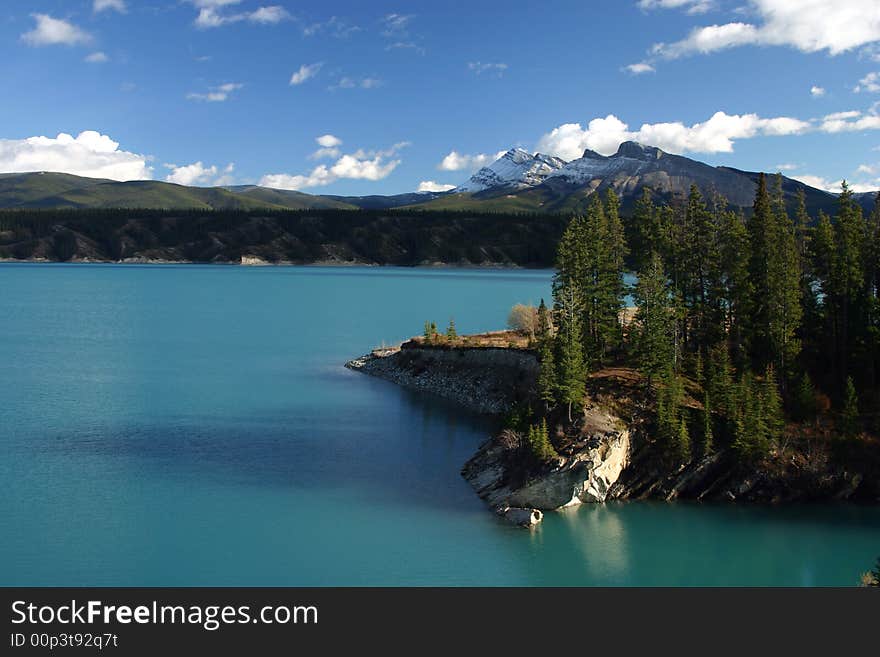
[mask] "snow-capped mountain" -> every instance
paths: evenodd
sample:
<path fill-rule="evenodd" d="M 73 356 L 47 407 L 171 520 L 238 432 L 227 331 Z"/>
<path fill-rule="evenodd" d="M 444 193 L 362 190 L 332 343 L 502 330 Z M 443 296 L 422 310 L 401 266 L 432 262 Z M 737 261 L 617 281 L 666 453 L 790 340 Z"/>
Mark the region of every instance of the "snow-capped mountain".
<path fill-rule="evenodd" d="M 714 167 L 689 158 L 667 153 L 658 148 L 630 141 L 621 144 L 614 155 L 606 156 L 587 149 L 582 157 L 567 163 L 559 158 L 540 154 L 532 155 L 520 149 L 512 149 L 494 163 L 480 170 L 464 185 L 455 189 L 453 193 L 463 192 L 478 193 L 481 198 L 494 192 L 520 193 L 532 190 L 543 191 L 557 196 L 566 195 L 582 189 L 593 191 L 613 187 L 621 197 L 631 197 L 646 186 L 662 194 L 686 194 L 691 184 L 696 184 L 705 194 L 715 190 L 726 196 L 731 203 L 745 207 L 751 204 L 754 193 L 754 179 L 749 174 L 724 167 Z"/>
<path fill-rule="evenodd" d="M 540 184 L 550 175 L 559 170 L 565 165 L 565 161 L 559 158 L 539 153 L 533 155 L 519 148 L 513 148 L 489 166 L 482 168 L 471 177 L 468 182 L 452 191 L 473 193 L 493 189 L 501 189 L 518 190 L 536 186 Z"/>

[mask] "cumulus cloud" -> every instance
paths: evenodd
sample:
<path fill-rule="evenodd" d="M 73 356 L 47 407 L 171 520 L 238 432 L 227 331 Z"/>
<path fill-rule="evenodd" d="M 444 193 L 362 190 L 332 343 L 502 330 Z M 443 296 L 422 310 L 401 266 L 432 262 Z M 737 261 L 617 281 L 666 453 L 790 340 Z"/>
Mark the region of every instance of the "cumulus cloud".
<path fill-rule="evenodd" d="M 670 43 L 657 43 L 650 51 L 655 57 L 670 59 L 696 54 L 706 54 L 746 45 L 791 47 L 806 53 L 826 51 L 833 56 L 880 41 L 880 4 L 871 0 L 838 0 L 832 3 L 825 0 L 801 0 L 795 3 L 788 0 L 748 0 L 748 10 L 760 19 L 754 23 L 734 22 L 697 27 L 681 40 Z M 694 7 L 697 3 L 674 0 L 649 0 L 640 5 Z"/>
<path fill-rule="evenodd" d="M 54 18 L 46 14 L 35 13 L 31 15 L 36 24 L 33 30 L 22 34 L 21 39 L 30 46 L 67 45 L 71 46 L 87 44 L 92 41 L 92 36 L 87 32 L 67 21 Z"/>
<path fill-rule="evenodd" d="M 454 171 L 469 170 L 473 171 L 490 164 L 504 155 L 505 151 L 500 151 L 494 155 L 482 153 L 478 154 L 464 154 L 453 150 L 443 158 L 437 167 L 441 171 Z"/>
<path fill-rule="evenodd" d="M 819 125 L 819 129 L 823 132 L 833 134 L 845 132 L 855 132 L 867 130 L 875 130 L 880 129 L 880 115 L 869 113 L 864 115 L 861 111 L 852 111 L 840 112 L 828 115 L 824 117 Z"/>
<path fill-rule="evenodd" d="M 340 155 L 332 165 L 321 164 L 306 174 L 294 174 L 278 173 L 264 175 L 259 182 L 261 186 L 279 189 L 297 190 L 328 185 L 342 179 L 377 181 L 385 178 L 393 172 L 401 162 L 396 156 L 401 149 L 409 145 L 409 142 L 400 142 L 387 149 L 375 151 L 358 150 L 353 153 Z M 332 135 L 324 135 L 316 139 L 322 148 L 331 149 L 338 147 L 342 142 Z"/>
<path fill-rule="evenodd" d="M 245 86 L 240 83 L 226 83 L 215 87 L 211 87 L 208 92 L 191 92 L 185 97 L 190 100 L 209 102 L 223 102 L 227 100 L 231 94 Z"/>
<path fill-rule="evenodd" d="M 342 145 L 343 141 L 337 137 L 331 134 L 326 134 L 319 137 L 315 140 L 320 147 L 308 157 L 312 159 L 334 159 L 340 157 L 341 151 L 338 147 Z"/>
<path fill-rule="evenodd" d="M 289 84 L 293 86 L 300 85 L 316 75 L 320 70 L 322 66 L 322 63 L 302 64 L 299 69 L 292 74 Z"/>
<path fill-rule="evenodd" d="M 125 13 L 127 9 L 125 0 L 94 0 L 93 5 L 93 12 L 98 13 L 107 10 L 114 10 L 120 13 Z"/>
<path fill-rule="evenodd" d="M 880 72 L 871 72 L 861 79 L 858 84 L 854 87 L 853 91 L 856 93 L 867 92 L 872 93 L 876 93 L 880 92 Z"/>
<path fill-rule="evenodd" d="M 420 181 L 417 192 L 442 192 L 449 191 L 455 188 L 457 185 L 439 183 L 434 181 Z"/>
<path fill-rule="evenodd" d="M 172 171 L 164 178 L 168 182 L 189 186 L 220 186 L 232 184 L 234 180 L 232 174 L 234 170 L 234 163 L 230 163 L 225 167 L 221 168 L 215 165 L 206 167 L 201 160 L 192 164 L 180 166 L 173 164 L 165 164 L 164 166 Z"/>
<path fill-rule="evenodd" d="M 638 75 L 648 73 L 655 72 L 655 67 L 651 64 L 647 62 L 639 62 L 637 63 L 631 64 L 624 67 L 626 71 L 634 75 Z"/>
<path fill-rule="evenodd" d="M 100 51 L 89 54 L 83 60 L 88 63 L 105 63 L 109 61 L 108 56 L 103 52 Z"/>
<path fill-rule="evenodd" d="M 508 64 L 501 62 L 484 62 L 477 61 L 468 63 L 468 69 L 479 75 L 486 73 L 494 73 L 500 77 L 508 68 Z"/>
<path fill-rule="evenodd" d="M 540 138 L 537 150 L 569 160 L 580 157 L 584 150 L 589 149 L 606 155 L 614 153 L 622 142 L 633 140 L 656 146 L 671 153 L 698 152 L 708 153 L 732 152 L 735 139 L 745 139 L 761 135 L 772 136 L 799 134 L 810 129 L 810 123 L 789 117 L 763 118 L 755 114 L 731 115 L 718 111 L 706 121 L 689 126 L 679 122 L 644 124 L 637 130 L 630 130 L 629 126 L 614 115 L 592 119 L 585 130 L 580 123 L 563 124 Z"/>
<path fill-rule="evenodd" d="M 826 90 L 822 87 L 813 85 L 810 90 L 811 96 L 816 97 L 822 97 L 826 95 Z"/>
<path fill-rule="evenodd" d="M 88 177 L 105 178 L 119 181 L 149 179 L 152 171 L 148 165 L 146 156 L 119 149 L 119 143 L 95 131 L 83 131 L 76 137 L 62 132 L 54 138 L 39 136 L 18 140 L 0 139 L 0 172 L 23 172 L 44 171 L 59 172 Z"/>

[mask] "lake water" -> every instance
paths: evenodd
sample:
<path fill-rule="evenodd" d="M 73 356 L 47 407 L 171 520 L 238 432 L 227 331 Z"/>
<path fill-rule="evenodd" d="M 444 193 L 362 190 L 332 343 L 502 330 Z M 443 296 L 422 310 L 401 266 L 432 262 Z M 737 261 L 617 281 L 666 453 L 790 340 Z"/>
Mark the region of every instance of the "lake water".
<path fill-rule="evenodd" d="M 259 268 L 196 266 L 0 265 L 0 585 L 853 585 L 880 553 L 880 508 L 837 505 L 776 508 L 649 503 L 610 504 L 550 514 L 535 533 L 504 525 L 486 510 L 459 475 L 459 469 L 493 427 L 445 403 L 342 368 L 343 362 L 376 346 L 420 333 L 426 318 L 443 328 L 453 315 L 460 333 L 502 328 L 511 304 L 549 298 L 549 272 L 338 268 Z"/>

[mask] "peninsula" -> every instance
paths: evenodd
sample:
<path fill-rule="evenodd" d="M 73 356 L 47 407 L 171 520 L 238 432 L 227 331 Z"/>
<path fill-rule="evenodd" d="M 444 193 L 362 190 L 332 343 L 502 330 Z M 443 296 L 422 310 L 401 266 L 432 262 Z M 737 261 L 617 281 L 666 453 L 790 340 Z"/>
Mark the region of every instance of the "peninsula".
<path fill-rule="evenodd" d="M 348 363 L 350 368 L 451 399 L 473 410 L 503 417 L 503 428 L 464 465 L 462 474 L 491 507 L 518 524 L 535 525 L 544 511 L 582 503 L 632 499 L 780 502 L 823 500 L 880 501 L 880 441 L 878 437 L 878 271 L 879 201 L 867 218 L 844 192 L 835 218 L 822 214 L 814 228 L 801 204 L 791 221 L 777 180 L 773 192 L 761 176 L 751 217 L 726 209 L 717 198 L 709 206 L 696 188 L 677 206 L 656 206 L 646 194 L 626 227 L 614 193 L 593 196 L 586 214 L 573 216 L 559 243 L 551 308 L 518 306 L 511 311 L 508 331 L 459 337 L 453 322 L 443 334 L 432 321 L 425 324 L 423 335 Z M 630 290 L 622 280 L 626 261 L 635 263 L 638 283 Z"/>

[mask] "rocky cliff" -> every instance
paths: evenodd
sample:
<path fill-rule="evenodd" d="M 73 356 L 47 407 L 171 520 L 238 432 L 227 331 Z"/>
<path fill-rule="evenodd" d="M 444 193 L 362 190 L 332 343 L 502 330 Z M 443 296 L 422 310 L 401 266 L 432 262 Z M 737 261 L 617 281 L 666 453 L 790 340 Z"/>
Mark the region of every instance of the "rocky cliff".
<path fill-rule="evenodd" d="M 535 354 L 529 350 L 494 347 L 434 346 L 410 340 L 397 348 L 378 350 L 346 364 L 348 368 L 385 379 L 411 389 L 427 392 L 451 400 L 479 413 L 498 415 L 506 413 L 517 403 L 528 404 L 533 398 L 539 367 Z"/>
<path fill-rule="evenodd" d="M 462 474 L 481 498 L 496 510 L 519 507 L 552 510 L 584 503 L 605 502 L 609 492 L 629 463 L 631 447 L 630 431 L 621 424 L 620 419 L 599 408 L 592 408 L 585 413 L 577 445 L 553 463 L 525 473 L 520 466 L 523 456 L 520 448 L 513 448 L 498 438 L 485 442 L 463 468 Z"/>

